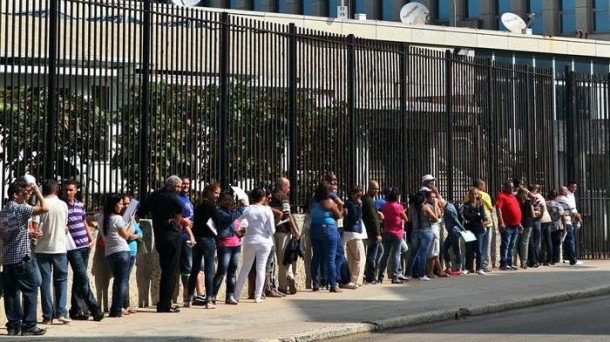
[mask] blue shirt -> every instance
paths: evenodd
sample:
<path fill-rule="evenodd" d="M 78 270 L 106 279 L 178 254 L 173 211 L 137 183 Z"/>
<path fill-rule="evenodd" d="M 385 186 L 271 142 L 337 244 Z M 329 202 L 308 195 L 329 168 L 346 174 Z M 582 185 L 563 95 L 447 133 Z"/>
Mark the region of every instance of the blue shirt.
<path fill-rule="evenodd" d="M 177 196 L 180 201 L 181 201 L 183 205 L 183 209 L 182 216 L 183 218 L 187 218 L 191 220 L 191 222 L 194 222 L 194 208 L 189 198 L 186 194 L 178 194 Z M 182 233 L 183 240 L 185 241 L 189 240 L 189 236 L 187 232 L 183 230 Z"/>
<path fill-rule="evenodd" d="M 130 254 L 131 256 L 135 256 L 137 255 L 138 247 L 137 240 L 132 240 L 128 242 L 128 243 L 130 250 Z M 134 223 L 132 227 L 132 234 L 137 234 L 141 237 L 139 239 L 143 239 L 143 232 L 140 227 L 138 223 L 134 219 Z M 126 222 L 127 226 L 128 222 Z"/>
<path fill-rule="evenodd" d="M 28 220 L 33 216 L 33 207 L 26 203 L 20 204 L 10 200 L 0 212 L 0 221 L 3 227 L 2 236 L 3 245 L 2 248 L 2 265 L 11 265 L 21 262 L 25 256 L 31 256 L 31 246 L 28 225 Z"/>
<path fill-rule="evenodd" d="M 453 228 L 457 226 L 460 230 L 465 230 L 461 223 L 458 212 L 454 204 L 447 202 L 444 211 L 443 218 L 446 228 L 450 233 Z"/>
<path fill-rule="evenodd" d="M 344 220 L 344 230 L 349 232 L 362 233 L 362 206 L 354 202 L 349 198 L 345 203 L 344 208 L 348 210 Z"/>

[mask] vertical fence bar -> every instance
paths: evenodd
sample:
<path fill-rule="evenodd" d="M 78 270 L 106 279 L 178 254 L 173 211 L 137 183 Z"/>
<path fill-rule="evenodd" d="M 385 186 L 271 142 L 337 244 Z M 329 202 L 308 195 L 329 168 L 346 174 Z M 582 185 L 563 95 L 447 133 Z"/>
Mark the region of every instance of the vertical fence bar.
<path fill-rule="evenodd" d="M 356 65 L 355 48 L 355 36 L 351 33 L 347 38 L 347 86 L 347 108 L 349 120 L 349 131 L 350 129 L 349 142 L 350 150 L 348 158 L 348 170 L 346 170 L 348 175 L 346 182 L 348 186 L 347 190 L 357 183 L 355 170 L 358 151 L 357 144 L 357 132 L 356 132 L 358 125 L 354 102 L 355 100 L 355 69 Z"/>
<path fill-rule="evenodd" d="M 408 128 L 407 115 L 407 74 L 409 58 L 409 44 L 402 43 L 400 48 L 399 71 L 400 93 L 399 97 L 400 103 L 401 141 L 404 150 L 401 160 L 402 164 L 401 168 L 400 183 L 402 186 L 401 190 L 403 194 L 407 194 L 407 179 L 408 159 L 406 156 L 409 142 L 407 132 Z"/>
<path fill-rule="evenodd" d="M 289 101 L 289 132 L 288 136 L 289 142 L 289 179 L 293 186 L 290 192 L 290 203 L 296 206 L 299 187 L 296 186 L 297 182 L 297 151 L 298 147 L 297 124 L 297 43 L 297 31 L 295 23 L 291 23 L 289 26 L 288 59 L 287 68 L 289 87 L 288 91 Z"/>
<path fill-rule="evenodd" d="M 228 147 L 229 149 L 228 141 L 229 127 L 228 123 L 229 119 L 229 61 L 230 58 L 229 53 L 229 14 L 225 12 L 221 14 L 220 36 L 219 71 L 220 100 L 219 123 L 220 130 L 219 135 L 220 161 L 220 175 L 219 179 L 222 188 L 227 189 L 229 185 L 229 172 L 228 168 L 229 162 Z"/>
<path fill-rule="evenodd" d="M 574 73 L 569 66 L 566 66 L 565 71 L 566 78 L 565 79 L 566 84 L 565 86 L 566 92 L 565 115 L 566 124 L 565 126 L 566 144 L 567 180 L 575 180 L 578 174 L 578 160 L 576 150 L 577 144 L 575 130 L 576 124 L 575 120 L 577 108 L 577 86 Z"/>
<path fill-rule="evenodd" d="M 141 91 L 141 102 L 140 107 L 141 123 L 139 139 L 140 139 L 140 154 L 139 158 L 140 168 L 140 178 L 139 191 L 140 199 L 145 200 L 148 194 L 149 160 L 148 130 L 150 110 L 149 103 L 149 80 L 151 31 L 151 0 L 145 0 L 144 3 L 142 17 L 143 15 L 142 40 L 142 55 L 141 62 L 142 66 Z"/>
<path fill-rule="evenodd" d="M 47 127 L 45 165 L 45 176 L 48 180 L 54 177 L 54 158 L 56 154 L 55 143 L 57 112 L 57 72 L 56 68 L 57 66 L 58 22 L 58 0 L 51 0 L 49 10 L 48 55 L 48 73 L 47 77 L 48 81 L 47 114 Z"/>
<path fill-rule="evenodd" d="M 453 55 L 450 50 L 447 50 L 445 56 L 445 77 L 446 105 L 447 127 L 447 201 L 454 201 L 453 190 L 453 113 L 453 86 Z"/>

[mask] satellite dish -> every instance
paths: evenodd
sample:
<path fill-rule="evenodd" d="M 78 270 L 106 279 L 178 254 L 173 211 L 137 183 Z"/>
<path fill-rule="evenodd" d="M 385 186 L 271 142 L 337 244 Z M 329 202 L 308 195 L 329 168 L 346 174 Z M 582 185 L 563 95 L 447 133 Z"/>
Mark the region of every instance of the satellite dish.
<path fill-rule="evenodd" d="M 411 2 L 405 5 L 401 8 L 400 15 L 401 22 L 410 25 L 425 25 L 428 21 L 429 11 L 427 7 L 420 3 Z"/>
<path fill-rule="evenodd" d="M 508 31 L 515 33 L 522 33 L 527 26 L 524 20 L 520 17 L 513 13 L 507 12 L 501 15 L 501 21 Z"/>
<path fill-rule="evenodd" d="M 171 0 L 171 3 L 175 5 L 182 6 L 191 7 L 199 5 L 199 3 L 202 1 L 200 0 Z"/>

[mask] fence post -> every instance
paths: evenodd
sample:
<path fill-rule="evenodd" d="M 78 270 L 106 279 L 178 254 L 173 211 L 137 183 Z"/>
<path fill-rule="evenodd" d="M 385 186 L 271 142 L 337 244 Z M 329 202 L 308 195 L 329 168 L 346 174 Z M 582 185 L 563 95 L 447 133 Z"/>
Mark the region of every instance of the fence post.
<path fill-rule="evenodd" d="M 50 179 L 54 178 L 54 164 L 56 153 L 55 143 L 57 115 L 57 72 L 56 68 L 57 64 L 58 16 L 58 0 L 51 0 L 49 10 L 49 24 L 48 57 L 48 67 L 47 82 L 48 86 L 47 109 L 47 121 L 45 167 L 44 168 L 45 178 Z"/>
<path fill-rule="evenodd" d="M 289 47 L 287 68 L 288 66 L 289 84 L 288 94 L 289 100 L 289 179 L 292 185 L 290 193 L 290 203 L 294 206 L 297 202 L 298 195 L 297 178 L 297 156 L 298 142 L 297 119 L 297 31 L 295 23 L 289 23 Z"/>
<path fill-rule="evenodd" d="M 487 143 L 488 151 L 485 158 L 487 158 L 486 162 L 488 166 L 488 179 L 486 180 L 488 183 L 488 188 L 496 189 L 497 185 L 497 176 L 496 167 L 498 154 L 494 151 L 495 127 L 493 119 L 495 118 L 495 100 L 493 76 L 494 76 L 493 69 L 493 64 L 492 60 L 488 60 L 487 81 L 488 102 L 487 119 Z"/>
<path fill-rule="evenodd" d="M 229 185 L 228 168 L 229 164 L 228 147 L 227 143 L 229 134 L 229 58 L 229 15 L 226 11 L 221 14 L 220 40 L 219 44 L 220 48 L 219 57 L 219 74 L 220 100 L 219 131 L 220 166 L 220 174 L 219 181 L 223 189 L 228 189 Z"/>
<path fill-rule="evenodd" d="M 577 88 L 575 72 L 571 71 L 570 66 L 566 66 L 565 70 L 566 76 L 566 94 L 565 117 L 565 121 L 564 130 L 566 138 L 566 149 L 567 173 L 568 179 L 565 181 L 576 180 L 578 175 L 578 165 L 576 131 L 577 96 L 576 92 Z"/>
<path fill-rule="evenodd" d="M 357 131 L 359 126 L 357 120 L 357 115 L 354 104 L 355 98 L 355 36 L 351 33 L 347 38 L 348 43 L 347 48 L 347 106 L 349 121 L 351 151 L 349 152 L 348 165 L 348 189 L 356 185 L 357 181 L 356 170 L 356 166 L 357 156 L 359 152 L 357 138 Z"/>
<path fill-rule="evenodd" d="M 528 161 L 527 162 L 527 184 L 539 183 L 534 178 L 533 174 L 534 160 L 533 156 L 534 154 L 532 140 L 533 140 L 532 133 L 532 129 L 536 129 L 532 124 L 536 121 L 531 119 L 535 114 L 536 101 L 533 83 L 533 67 L 526 66 L 526 92 L 527 96 L 525 101 L 526 113 L 526 144 Z"/>
<path fill-rule="evenodd" d="M 140 151 L 139 159 L 140 169 L 140 179 L 139 190 L 140 200 L 146 199 L 148 195 L 149 171 L 149 145 L 148 136 L 150 109 L 150 88 L 149 83 L 151 24 L 151 0 L 145 0 L 143 6 L 143 24 L 141 40 L 142 40 L 142 58 L 141 63 L 142 67 L 141 84 L 141 100 L 140 107 L 141 123 L 139 139 Z"/>
<path fill-rule="evenodd" d="M 447 201 L 453 201 L 453 128 L 453 101 L 452 87 L 453 79 L 452 75 L 453 55 L 450 50 L 446 50 L 446 63 L 445 78 L 446 104 L 445 102 L 447 121 L 447 160 Z"/>
<path fill-rule="evenodd" d="M 403 151 L 401 161 L 401 183 L 403 186 L 401 190 L 405 195 L 408 187 L 407 180 L 408 158 L 406 157 L 407 153 L 408 140 L 407 127 L 408 122 L 407 121 L 407 70 L 409 54 L 409 45 L 404 42 L 401 46 L 399 65 L 400 78 L 400 102 L 401 124 L 402 139 L 401 143 Z"/>

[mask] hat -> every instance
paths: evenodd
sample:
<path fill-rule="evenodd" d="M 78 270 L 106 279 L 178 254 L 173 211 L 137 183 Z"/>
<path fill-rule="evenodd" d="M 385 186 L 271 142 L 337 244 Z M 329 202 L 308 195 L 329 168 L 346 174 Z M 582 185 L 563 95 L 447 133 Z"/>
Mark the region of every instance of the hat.
<path fill-rule="evenodd" d="M 432 174 L 428 174 L 424 176 L 423 175 L 422 182 L 423 183 L 425 183 L 426 182 L 435 180 L 434 176 L 430 175 Z"/>

